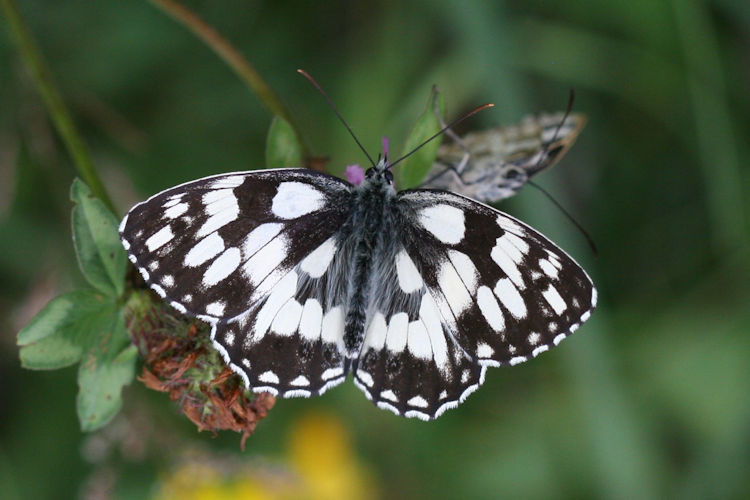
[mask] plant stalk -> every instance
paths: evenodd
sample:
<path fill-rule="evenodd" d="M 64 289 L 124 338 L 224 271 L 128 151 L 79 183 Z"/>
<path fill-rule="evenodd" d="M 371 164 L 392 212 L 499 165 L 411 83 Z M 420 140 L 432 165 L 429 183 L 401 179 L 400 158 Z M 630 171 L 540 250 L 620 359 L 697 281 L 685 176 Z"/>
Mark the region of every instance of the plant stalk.
<path fill-rule="evenodd" d="M 303 148 L 303 153 L 305 157 L 309 156 L 309 150 L 299 130 L 287 108 L 273 90 L 252 65 L 233 45 L 216 30 L 200 18 L 197 14 L 175 0 L 148 0 L 154 5 L 190 30 L 216 53 L 241 79 L 259 99 L 264 106 L 274 115 L 281 117 L 290 124 L 299 143 Z"/>
<path fill-rule="evenodd" d="M 92 162 L 87 148 L 76 127 L 71 115 L 62 98 L 61 94 L 55 85 L 52 74 L 27 25 L 15 1 L 11 0 L 0 0 L 0 4 L 7 20 L 12 37 L 18 48 L 20 55 L 27 67 L 45 104 L 48 113 L 57 131 L 61 137 L 79 173 L 94 195 L 104 202 L 107 207 L 115 213 L 114 206 Z"/>

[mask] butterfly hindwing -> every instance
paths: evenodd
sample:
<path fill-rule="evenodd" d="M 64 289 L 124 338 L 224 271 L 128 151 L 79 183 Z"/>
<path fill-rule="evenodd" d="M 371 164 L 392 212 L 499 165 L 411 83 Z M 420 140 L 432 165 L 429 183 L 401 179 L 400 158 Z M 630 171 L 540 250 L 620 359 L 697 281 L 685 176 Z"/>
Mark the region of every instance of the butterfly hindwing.
<path fill-rule="evenodd" d="M 485 368 L 478 364 L 453 341 L 445 323 L 441 319 L 437 306 L 412 258 L 407 252 L 401 239 L 403 231 L 387 231 L 393 235 L 389 251 L 382 254 L 378 260 L 378 282 L 372 284 L 373 293 L 369 305 L 364 339 L 354 377 L 355 383 L 377 406 L 401 415 L 429 420 L 438 416 L 445 410 L 456 406 L 482 384 Z"/>
<path fill-rule="evenodd" d="M 346 220 L 351 204 L 351 186 L 333 177 L 308 170 L 280 169 L 220 175 L 194 181 L 165 191 L 134 207 L 120 225 L 121 238 L 130 258 L 151 288 L 178 310 L 211 323 L 214 344 L 234 370 L 256 391 L 265 390 L 290 396 L 317 394 L 343 379 L 343 363 L 339 335 L 343 328 L 343 291 L 335 285 L 342 280 L 333 273 L 347 271 L 336 257 L 338 243 L 335 236 Z"/>

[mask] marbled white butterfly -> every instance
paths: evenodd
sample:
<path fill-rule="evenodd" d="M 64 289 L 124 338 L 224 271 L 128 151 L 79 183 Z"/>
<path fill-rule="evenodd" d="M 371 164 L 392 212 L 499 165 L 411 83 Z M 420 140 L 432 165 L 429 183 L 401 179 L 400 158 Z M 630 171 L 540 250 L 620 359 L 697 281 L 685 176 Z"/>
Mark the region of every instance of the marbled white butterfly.
<path fill-rule="evenodd" d="M 493 203 L 512 196 L 524 186 L 533 176 L 557 163 L 573 144 L 586 122 L 586 115 L 558 113 L 525 117 L 520 124 L 469 133 L 462 138 L 448 132 L 454 141 L 441 145 L 436 160 L 429 172 L 422 187 L 450 190 L 483 202 Z"/>
<path fill-rule="evenodd" d="M 212 343 L 249 389 L 290 397 L 319 395 L 352 375 L 355 383 L 377 406 L 405 416 L 429 420 L 456 406 L 482 384 L 487 367 L 519 364 L 555 346 L 588 319 L 596 303 L 596 291 L 587 273 L 560 248 L 520 221 L 462 195 L 440 190 L 395 190 L 388 160 L 383 158 L 366 171 L 365 181 L 355 186 L 336 177 L 306 169 L 275 169 L 215 175 L 170 188 L 133 207 L 120 224 L 121 243 L 149 286 L 179 312 L 210 322 Z"/>

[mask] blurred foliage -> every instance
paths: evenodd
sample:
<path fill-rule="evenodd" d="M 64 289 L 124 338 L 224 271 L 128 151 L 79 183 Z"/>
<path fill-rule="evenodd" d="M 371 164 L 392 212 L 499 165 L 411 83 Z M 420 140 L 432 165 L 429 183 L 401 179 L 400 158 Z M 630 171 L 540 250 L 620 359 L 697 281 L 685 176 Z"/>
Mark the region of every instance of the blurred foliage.
<path fill-rule="evenodd" d="M 574 255 L 593 276 L 601 293 L 601 304 L 590 322 L 557 349 L 521 366 L 489 371 L 484 388 L 432 424 L 401 419 L 373 407 L 352 384 L 345 384 L 317 399 L 279 401 L 240 455 L 236 434 L 202 435 L 161 396 L 135 384 L 125 391 L 124 414 L 97 434 L 82 436 L 75 416 L 76 371 L 32 372 L 21 370 L 14 336 L 53 296 L 83 285 L 71 243 L 68 192 L 74 169 L 10 40 L 4 18 L 0 23 L 0 381 L 0 498 L 142 497 L 157 494 L 163 471 L 174 470 L 191 444 L 250 463 L 275 457 L 288 467 L 299 457 L 347 450 L 343 460 L 369 464 L 368 482 L 383 496 L 436 497 L 653 498 L 740 498 L 750 496 L 750 311 L 748 142 L 750 134 L 750 3 L 730 0 L 464 2 L 418 0 L 414 2 L 335 2 L 311 4 L 276 2 L 192 2 L 187 3 L 245 54 L 288 106 L 314 155 L 329 156 L 328 170 L 342 175 L 346 164 L 365 163 L 362 154 L 317 93 L 294 70 L 305 67 L 327 91 L 372 155 L 384 134 L 397 152 L 421 112 L 432 83 L 442 90 L 448 121 L 486 101 L 497 105 L 458 126 L 460 132 L 516 121 L 526 113 L 564 109 L 569 86 L 576 89 L 575 110 L 589 115 L 589 124 L 562 163 L 539 179 L 594 235 L 601 257 L 593 260 L 578 232 L 539 194 L 527 189 L 501 207 L 533 225 Z M 203 43 L 147 2 L 18 1 L 120 212 L 161 189 L 201 176 L 264 166 L 266 136 L 272 119 L 254 96 Z M 351 439 L 343 449 L 325 428 L 314 432 L 322 441 L 300 439 L 295 452 L 288 451 L 286 437 L 304 430 L 307 413 L 324 408 Z"/>

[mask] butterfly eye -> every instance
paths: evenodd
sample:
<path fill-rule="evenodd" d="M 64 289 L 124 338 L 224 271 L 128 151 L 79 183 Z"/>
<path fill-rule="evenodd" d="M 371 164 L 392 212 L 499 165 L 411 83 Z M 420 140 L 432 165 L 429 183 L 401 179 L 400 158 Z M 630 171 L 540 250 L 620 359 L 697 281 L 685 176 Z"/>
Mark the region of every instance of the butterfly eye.
<path fill-rule="evenodd" d="M 392 171 L 388 170 L 385 170 L 384 174 L 387 182 L 390 183 L 392 183 L 394 179 L 394 177 Z"/>
<path fill-rule="evenodd" d="M 517 169 L 512 168 L 507 171 L 506 176 L 509 179 L 513 180 L 517 179 L 521 176 L 522 172 L 521 171 Z"/>

